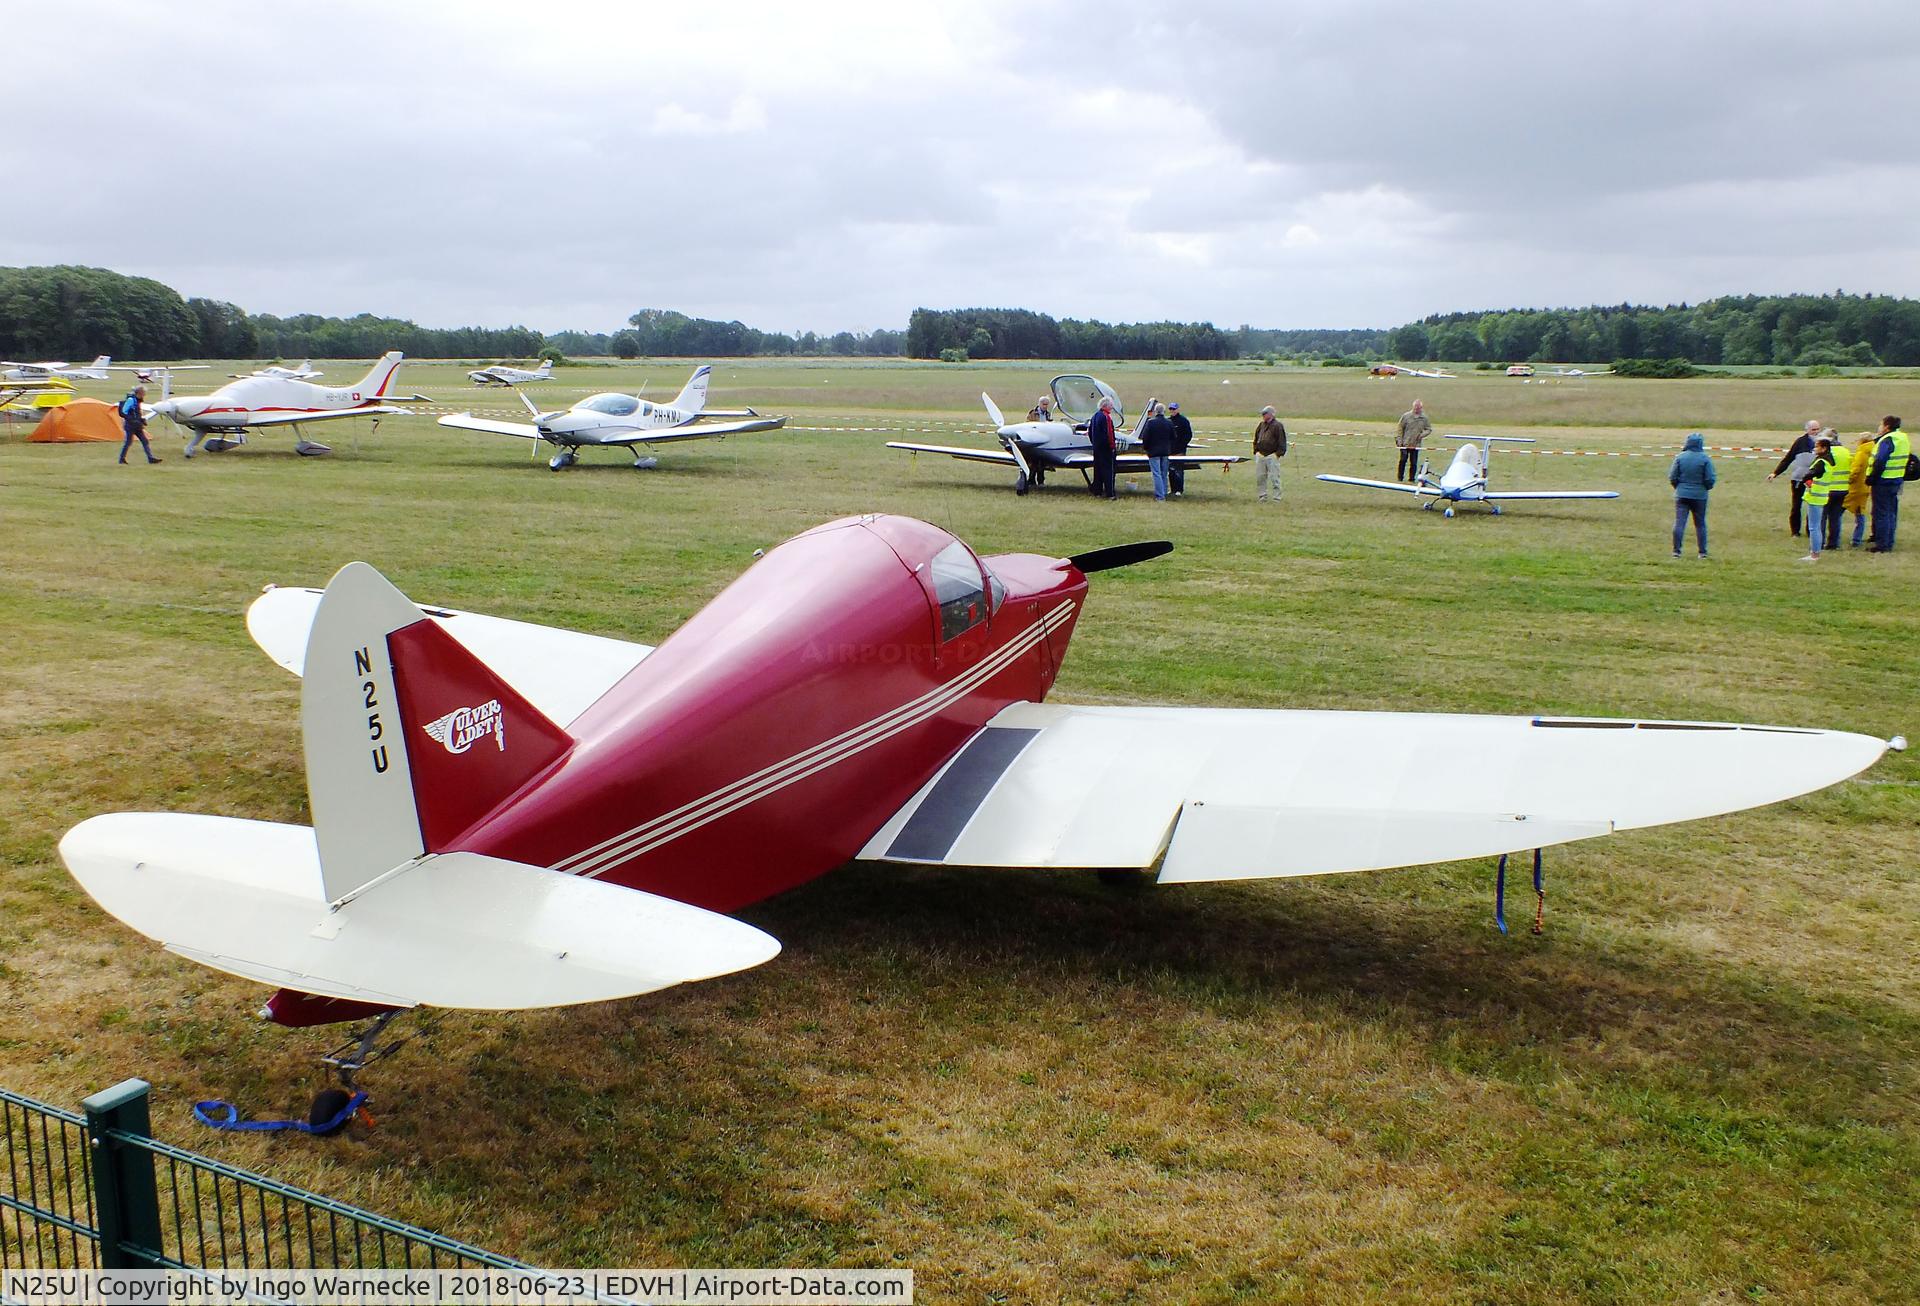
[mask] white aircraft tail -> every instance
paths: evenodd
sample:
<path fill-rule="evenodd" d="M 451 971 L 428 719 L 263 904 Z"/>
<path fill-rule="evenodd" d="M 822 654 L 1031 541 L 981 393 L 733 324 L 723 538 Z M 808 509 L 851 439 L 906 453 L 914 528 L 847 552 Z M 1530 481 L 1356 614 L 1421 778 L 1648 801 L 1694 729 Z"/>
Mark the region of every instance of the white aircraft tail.
<path fill-rule="evenodd" d="M 981 397 L 987 412 L 996 430 L 1006 424 L 1001 410 L 986 392 L 982 392 Z"/>
<path fill-rule="evenodd" d="M 533 373 L 533 379 L 550 379 L 553 371 L 553 363 L 551 359 L 542 361 Z"/>
<path fill-rule="evenodd" d="M 112 360 L 110 355 L 100 355 L 95 358 L 92 363 L 87 366 L 92 369 L 99 369 L 109 367 Z"/>
<path fill-rule="evenodd" d="M 401 351 L 388 351 L 372 368 L 361 381 L 352 387 L 363 399 L 384 397 L 404 357 Z"/>
<path fill-rule="evenodd" d="M 711 365 L 702 365 L 695 372 L 670 406 L 692 414 L 698 414 L 705 410 L 707 401 L 711 369 Z"/>
<path fill-rule="evenodd" d="M 74 877 L 110 913 L 179 954 L 221 970 L 305 993 L 388 1005 L 504 1009 L 552 1006 L 629 996 L 758 964 L 778 952 L 778 942 L 750 926 L 670 899 L 451 846 L 570 749 L 574 741 L 368 565 L 353 562 L 334 577 L 314 612 L 303 665 L 302 717 L 313 828 L 186 814 L 126 813 L 95 817 L 66 833 L 59 850 Z"/>

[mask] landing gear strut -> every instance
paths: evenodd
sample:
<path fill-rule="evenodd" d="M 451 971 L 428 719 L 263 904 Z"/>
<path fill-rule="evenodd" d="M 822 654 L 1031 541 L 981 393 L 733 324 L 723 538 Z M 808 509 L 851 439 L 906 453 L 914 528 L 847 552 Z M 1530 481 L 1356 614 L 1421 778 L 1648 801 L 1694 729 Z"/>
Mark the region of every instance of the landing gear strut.
<path fill-rule="evenodd" d="M 322 1062 L 335 1070 L 340 1086 L 325 1089 L 316 1094 L 310 1107 L 309 1124 L 318 1126 L 337 1119 L 339 1123 L 326 1133 L 337 1132 L 352 1117 L 341 1114 L 359 1091 L 354 1076 L 366 1067 L 391 1055 L 422 1032 L 417 1030 L 382 1043 L 378 1041 L 389 1025 L 402 1011 L 394 1010 L 382 1013 L 354 1037 L 323 1057 Z"/>

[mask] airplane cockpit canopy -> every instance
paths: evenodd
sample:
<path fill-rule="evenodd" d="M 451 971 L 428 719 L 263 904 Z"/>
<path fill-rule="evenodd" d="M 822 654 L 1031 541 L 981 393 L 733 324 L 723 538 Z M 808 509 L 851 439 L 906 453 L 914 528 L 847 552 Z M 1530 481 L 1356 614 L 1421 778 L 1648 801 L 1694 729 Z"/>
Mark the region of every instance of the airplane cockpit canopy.
<path fill-rule="evenodd" d="M 631 416 L 640 409 L 640 401 L 634 396 L 616 393 L 595 394 L 575 406 L 579 409 L 618 417 Z"/>
<path fill-rule="evenodd" d="M 1117 394 L 1106 384 L 1091 376 L 1071 374 L 1054 377 L 1050 384 L 1057 411 L 1076 423 L 1088 421 L 1097 409 L 1102 398 L 1113 399 L 1116 421 L 1123 416 L 1123 407 Z"/>

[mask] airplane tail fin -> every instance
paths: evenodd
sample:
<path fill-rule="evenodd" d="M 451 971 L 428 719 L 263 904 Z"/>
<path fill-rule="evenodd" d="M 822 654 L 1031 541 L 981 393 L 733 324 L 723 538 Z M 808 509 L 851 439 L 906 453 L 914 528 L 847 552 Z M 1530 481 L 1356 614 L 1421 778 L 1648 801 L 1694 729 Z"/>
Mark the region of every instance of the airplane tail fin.
<path fill-rule="evenodd" d="M 996 404 L 987 393 L 983 391 L 981 396 L 989 417 L 996 429 L 1006 425 L 1003 414 Z"/>
<path fill-rule="evenodd" d="M 88 367 L 96 369 L 108 367 L 111 363 L 111 356 L 107 355 L 99 355 Z"/>
<path fill-rule="evenodd" d="M 388 351 L 353 388 L 363 399 L 384 398 L 405 355 L 399 351 Z"/>
<path fill-rule="evenodd" d="M 554 364 L 550 358 L 540 363 L 534 374 L 537 379 L 551 379 Z"/>
<path fill-rule="evenodd" d="M 706 407 L 711 370 L 711 365 L 702 365 L 695 372 L 673 402 L 671 407 L 696 414 L 701 413 Z"/>
<path fill-rule="evenodd" d="M 308 787 L 325 893 L 332 902 L 422 854 L 444 851 L 499 803 L 570 750 L 573 740 L 370 566 L 352 562 L 332 579 L 315 612 L 304 659 L 302 710 Z"/>
<path fill-rule="evenodd" d="M 758 965 L 779 952 L 778 942 L 752 926 L 672 899 L 447 844 L 568 751 L 572 741 L 371 567 L 353 562 L 334 577 L 315 610 L 303 668 L 302 712 L 313 827 L 181 813 L 113 813 L 83 821 L 61 838 L 60 855 L 77 881 L 107 912 L 176 953 L 215 969 L 348 1005 L 321 1009 L 319 1019 L 349 1019 L 365 1004 L 503 1010 L 566 1005 L 629 996 Z M 315 1023 L 315 1005 L 288 1001 L 286 1023 Z"/>

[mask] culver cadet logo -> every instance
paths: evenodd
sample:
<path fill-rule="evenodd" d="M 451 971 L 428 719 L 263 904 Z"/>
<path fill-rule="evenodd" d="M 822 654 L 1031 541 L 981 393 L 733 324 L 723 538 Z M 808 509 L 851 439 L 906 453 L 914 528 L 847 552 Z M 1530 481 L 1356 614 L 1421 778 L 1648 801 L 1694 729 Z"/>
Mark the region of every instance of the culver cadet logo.
<path fill-rule="evenodd" d="M 451 754 L 463 754 L 477 741 L 492 734 L 498 750 L 504 751 L 504 714 L 499 700 L 495 699 L 476 706 L 460 708 L 424 725 L 423 730 Z"/>

